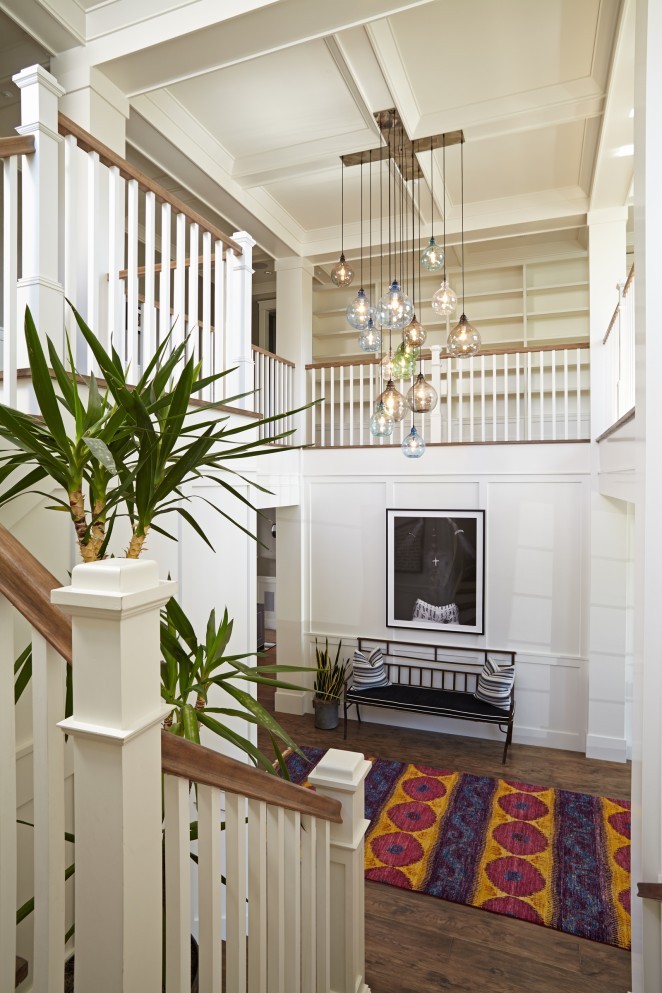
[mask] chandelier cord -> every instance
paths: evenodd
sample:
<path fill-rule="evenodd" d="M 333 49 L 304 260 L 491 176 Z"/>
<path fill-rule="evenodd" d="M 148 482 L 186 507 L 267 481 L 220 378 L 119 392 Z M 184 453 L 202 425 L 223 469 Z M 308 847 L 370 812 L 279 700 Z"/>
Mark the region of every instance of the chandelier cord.
<path fill-rule="evenodd" d="M 360 264 L 360 274 L 361 290 L 363 290 L 363 162 L 361 159 L 360 168 L 360 249 L 361 253 Z"/>
<path fill-rule="evenodd" d="M 464 250 L 464 177 L 463 154 L 463 140 L 461 140 L 461 251 L 462 273 L 462 314 L 465 315 L 465 273 Z"/>
<path fill-rule="evenodd" d="M 443 255 L 444 259 L 443 264 L 443 279 L 446 283 L 446 135 L 444 132 L 443 139 L 443 154 L 442 158 L 443 166 L 443 178 L 442 176 L 443 190 L 442 196 L 443 202 Z"/>
<path fill-rule="evenodd" d="M 431 135 L 430 142 L 430 171 L 431 193 L 431 237 L 434 241 L 434 176 L 433 153 L 433 140 Z"/>

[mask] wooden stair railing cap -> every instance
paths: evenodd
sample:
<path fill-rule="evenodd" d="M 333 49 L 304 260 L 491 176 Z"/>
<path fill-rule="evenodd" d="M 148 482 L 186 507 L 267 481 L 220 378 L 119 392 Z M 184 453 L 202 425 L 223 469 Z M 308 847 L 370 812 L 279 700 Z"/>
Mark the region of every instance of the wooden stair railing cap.
<path fill-rule="evenodd" d="M 162 772 L 202 784 L 217 787 L 228 792 L 327 820 L 336 823 L 342 823 L 340 802 L 220 754 L 213 750 L 178 737 L 167 731 L 162 731 Z"/>
<path fill-rule="evenodd" d="M 38 559 L 5 527 L 0 524 L 0 592 L 70 665 L 72 657 L 72 647 L 71 620 L 50 601 L 50 592 L 63 584 L 46 569 Z"/>
<path fill-rule="evenodd" d="M 637 885 L 637 896 L 641 898 L 662 901 L 662 883 L 651 883 L 639 882 Z"/>

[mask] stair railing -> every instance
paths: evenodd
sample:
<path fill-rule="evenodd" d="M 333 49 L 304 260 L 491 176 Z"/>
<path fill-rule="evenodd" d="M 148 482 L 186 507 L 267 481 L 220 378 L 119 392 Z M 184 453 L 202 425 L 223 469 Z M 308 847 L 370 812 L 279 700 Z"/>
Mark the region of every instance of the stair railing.
<path fill-rule="evenodd" d="M 34 987 L 45 993 L 62 993 L 65 949 L 65 867 L 74 858 L 65 854 L 65 730 L 72 751 L 75 834 L 76 982 L 83 988 L 108 993 L 139 989 L 156 993 L 161 987 L 164 906 L 166 993 L 182 993 L 190 977 L 190 934 L 197 928 L 201 989 L 221 989 L 221 974 L 232 993 L 357 993 L 365 993 L 364 972 L 363 839 L 367 824 L 363 816 L 363 783 L 370 766 L 360 754 L 331 749 L 310 775 L 315 793 L 160 730 L 165 711 L 160 696 L 159 610 L 176 585 L 158 581 L 155 562 L 114 559 L 74 567 L 71 586 L 65 588 L 5 529 L 0 527 L 0 620 L 4 634 L 12 629 L 14 607 L 33 625 L 34 925 L 34 948 L 20 950 L 30 964 Z M 17 843 L 14 805 L 6 800 L 17 789 L 11 638 L 2 638 L 0 738 L 4 805 L 0 808 L 0 989 L 11 989 L 14 983 Z M 191 915 L 191 784 L 197 795 L 197 837 L 192 850 L 198 862 L 196 912 Z M 63 660 L 75 664 L 74 716 L 64 720 Z M 162 771 L 164 776 L 165 822 L 162 818 Z"/>

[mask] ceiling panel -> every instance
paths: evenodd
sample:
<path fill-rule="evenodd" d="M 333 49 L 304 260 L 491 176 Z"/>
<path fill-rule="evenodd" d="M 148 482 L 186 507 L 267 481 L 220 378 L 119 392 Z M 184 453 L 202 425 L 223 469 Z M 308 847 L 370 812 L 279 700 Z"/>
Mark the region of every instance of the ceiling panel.
<path fill-rule="evenodd" d="M 501 198 L 525 195 L 556 188 L 566 188 L 579 185 L 580 169 L 585 126 L 583 120 L 578 122 L 474 142 L 467 141 L 464 146 L 464 203 L 495 200 Z M 446 174 L 448 195 L 453 205 L 459 205 L 461 197 L 460 147 L 447 150 Z"/>
<path fill-rule="evenodd" d="M 169 90 L 235 158 L 263 153 L 365 128 L 365 122 L 336 65 L 323 41 L 314 41 L 172 85 Z"/>
<path fill-rule="evenodd" d="M 389 22 L 421 115 L 431 114 L 498 98 L 521 95 L 523 106 L 527 105 L 527 92 L 590 76 L 601 0 L 547 0 L 543 3 L 527 0 L 444 0 L 425 7 L 413 9 L 390 18 Z"/>

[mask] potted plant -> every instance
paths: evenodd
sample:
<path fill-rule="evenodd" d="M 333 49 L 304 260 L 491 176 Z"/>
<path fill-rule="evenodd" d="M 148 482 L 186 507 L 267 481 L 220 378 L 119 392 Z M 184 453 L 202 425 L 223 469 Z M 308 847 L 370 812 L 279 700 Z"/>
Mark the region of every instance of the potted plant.
<path fill-rule="evenodd" d="M 334 660 L 329 653 L 328 638 L 326 638 L 324 650 L 316 644 L 316 674 L 314 684 L 314 696 L 313 703 L 315 710 L 315 726 L 320 729 L 335 729 L 338 725 L 339 717 L 338 712 L 340 699 L 346 676 L 349 660 L 340 661 L 341 640 L 339 642 Z"/>

